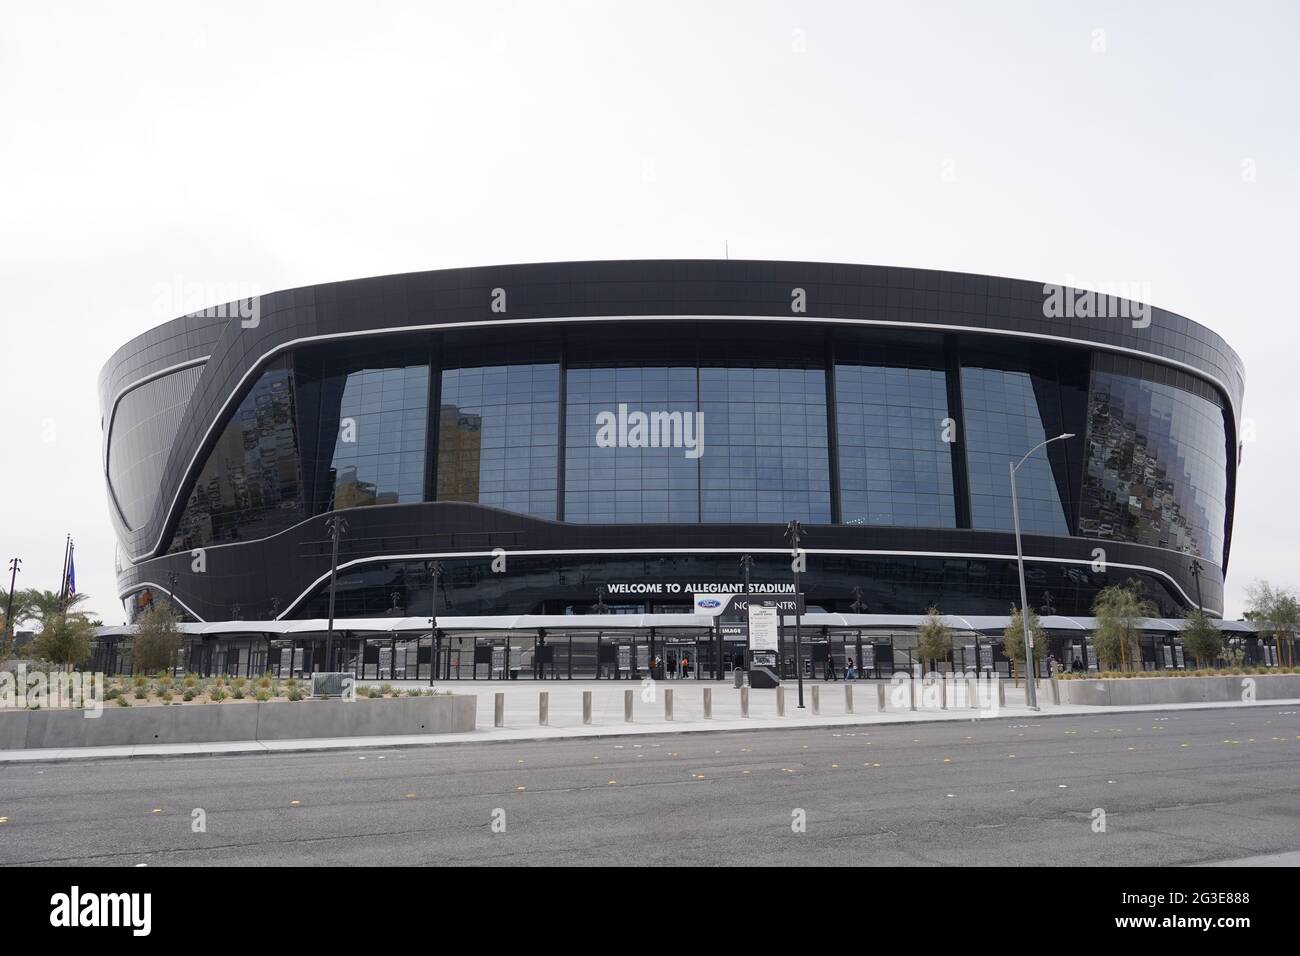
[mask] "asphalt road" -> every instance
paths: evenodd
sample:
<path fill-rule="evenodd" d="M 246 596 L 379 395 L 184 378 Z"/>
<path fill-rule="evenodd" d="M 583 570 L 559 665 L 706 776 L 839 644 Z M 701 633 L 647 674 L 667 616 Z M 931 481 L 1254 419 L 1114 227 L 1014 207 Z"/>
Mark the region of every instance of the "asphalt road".
<path fill-rule="evenodd" d="M 1300 850 L 1300 709 L 1261 704 L 1257 709 L 994 720 L 888 727 L 676 735 L 305 754 L 124 759 L 0 767 L 0 864 L 137 865 L 690 864 L 1014 864 L 1155 865 L 1235 860 Z M 207 832 L 193 832 L 194 810 L 203 810 Z M 1105 833 L 1094 832 L 1094 810 L 1105 811 Z M 807 820 L 805 833 L 791 830 L 799 809 Z"/>

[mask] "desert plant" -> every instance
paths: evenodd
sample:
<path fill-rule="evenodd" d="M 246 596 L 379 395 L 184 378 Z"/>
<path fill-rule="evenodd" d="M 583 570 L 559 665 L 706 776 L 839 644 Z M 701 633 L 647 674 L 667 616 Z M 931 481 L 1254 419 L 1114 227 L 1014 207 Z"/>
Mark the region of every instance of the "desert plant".
<path fill-rule="evenodd" d="M 136 667 L 143 671 L 157 671 L 168 670 L 174 666 L 181 641 L 178 616 L 167 602 L 158 602 L 136 617 L 136 632 L 132 642 L 132 658 Z"/>
<path fill-rule="evenodd" d="M 224 701 L 228 696 L 227 692 L 222 687 L 217 687 L 211 692 L 210 697 L 211 701 L 219 702 Z"/>
<path fill-rule="evenodd" d="M 1137 642 L 1140 636 L 1139 619 L 1153 617 L 1158 613 L 1153 603 L 1143 597 L 1140 583 L 1131 579 L 1123 585 L 1112 585 L 1099 592 L 1093 604 L 1093 613 L 1097 620 L 1094 641 L 1098 657 L 1126 672 L 1134 668 L 1138 655 Z"/>
<path fill-rule="evenodd" d="M 132 706 L 129 698 L 124 695 L 118 695 L 115 699 L 119 707 L 128 707 Z"/>
<path fill-rule="evenodd" d="M 1221 656 L 1223 649 L 1222 633 L 1205 612 L 1199 609 L 1195 609 L 1186 615 L 1182 635 L 1184 648 L 1195 660 L 1198 667 L 1207 661 L 1212 662 Z"/>
<path fill-rule="evenodd" d="M 1019 609 L 1013 606 L 1010 610 L 1010 620 L 1003 633 L 1003 652 L 1013 663 L 1013 675 L 1018 686 L 1018 676 L 1014 671 L 1017 663 L 1026 669 L 1026 674 L 1030 673 L 1030 668 L 1026 667 L 1026 654 L 1024 634 L 1024 623 Z M 1030 608 L 1028 621 L 1033 643 L 1033 659 L 1035 664 L 1045 657 L 1047 646 L 1046 635 L 1034 610 Z"/>
<path fill-rule="evenodd" d="M 44 620 L 43 628 L 33 647 L 39 656 L 63 667 L 65 671 L 70 671 L 89 656 L 91 643 L 96 629 L 88 618 L 79 613 L 69 611 L 54 615 Z"/>
<path fill-rule="evenodd" d="M 170 690 L 164 690 L 160 695 L 160 699 L 164 704 L 168 704 L 172 703 L 174 696 Z"/>
<path fill-rule="evenodd" d="M 255 694 L 255 699 L 259 702 L 268 702 L 271 698 L 271 694 L 269 690 L 265 688 L 259 688 Z"/>
<path fill-rule="evenodd" d="M 289 701 L 300 701 L 305 697 L 303 690 L 299 687 L 295 686 L 287 689 L 286 696 Z"/>

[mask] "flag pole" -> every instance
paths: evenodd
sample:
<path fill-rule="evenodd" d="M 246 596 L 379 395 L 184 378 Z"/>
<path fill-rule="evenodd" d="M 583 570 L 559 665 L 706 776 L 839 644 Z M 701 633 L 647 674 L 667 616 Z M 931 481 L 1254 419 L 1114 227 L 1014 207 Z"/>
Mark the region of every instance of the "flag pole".
<path fill-rule="evenodd" d="M 65 610 L 69 553 L 71 538 L 70 534 L 65 535 L 65 550 L 63 560 L 63 566 L 59 596 L 59 602 L 60 612 Z"/>

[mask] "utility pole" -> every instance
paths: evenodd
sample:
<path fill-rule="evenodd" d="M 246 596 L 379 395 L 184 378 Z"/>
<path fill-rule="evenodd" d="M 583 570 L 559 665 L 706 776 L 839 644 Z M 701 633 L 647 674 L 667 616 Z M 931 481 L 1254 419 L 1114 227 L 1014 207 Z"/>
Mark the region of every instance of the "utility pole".
<path fill-rule="evenodd" d="M 11 643 L 14 639 L 15 631 L 12 616 L 13 611 L 14 591 L 16 584 L 16 575 L 21 569 L 21 558 L 13 557 L 8 565 L 11 572 L 11 584 L 7 600 L 7 606 L 5 618 L 6 629 L 8 633 L 8 642 Z"/>

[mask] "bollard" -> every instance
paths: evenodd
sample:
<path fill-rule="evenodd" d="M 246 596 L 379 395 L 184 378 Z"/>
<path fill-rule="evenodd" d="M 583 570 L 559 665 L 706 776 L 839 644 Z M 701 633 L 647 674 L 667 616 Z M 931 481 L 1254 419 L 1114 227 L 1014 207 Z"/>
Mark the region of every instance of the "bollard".
<path fill-rule="evenodd" d="M 916 696 L 916 685 L 917 681 L 915 677 L 910 676 L 907 682 L 909 699 L 909 711 L 917 711 Z"/>
<path fill-rule="evenodd" d="M 885 712 L 887 705 L 887 689 L 884 683 L 876 683 L 877 695 L 877 706 L 878 712 Z"/>
<path fill-rule="evenodd" d="M 940 695 L 940 707 L 943 711 L 947 709 L 947 687 L 948 681 L 941 675 L 936 678 L 939 685 Z"/>
<path fill-rule="evenodd" d="M 785 716 L 785 701 L 784 686 L 777 686 L 776 691 L 777 714 L 780 718 Z"/>
<path fill-rule="evenodd" d="M 740 689 L 740 696 L 741 718 L 749 718 L 749 686 L 742 686 Z"/>
<path fill-rule="evenodd" d="M 631 690 L 624 691 L 624 716 L 625 722 L 629 723 L 633 722 L 633 706 L 634 700 L 633 696 L 634 692 Z"/>
<path fill-rule="evenodd" d="M 495 694 L 494 705 L 494 726 L 499 728 L 504 726 L 505 694 L 500 692 Z"/>
<path fill-rule="evenodd" d="M 997 679 L 997 694 L 999 706 L 1005 706 L 1005 684 L 1001 679 Z"/>
<path fill-rule="evenodd" d="M 712 705 L 711 688 L 707 687 L 703 689 L 703 715 L 704 719 L 712 719 Z"/>
<path fill-rule="evenodd" d="M 979 709 L 978 678 L 975 674 L 967 675 L 966 684 L 968 700 L 968 706 L 973 709 Z"/>
<path fill-rule="evenodd" d="M 854 714 L 853 688 L 851 684 L 846 683 L 844 688 L 845 692 L 845 714 Z"/>
<path fill-rule="evenodd" d="M 814 684 L 811 688 L 811 713 L 815 715 L 819 714 L 820 712 L 819 687 Z"/>
<path fill-rule="evenodd" d="M 671 688 L 664 691 L 664 718 L 667 722 L 673 720 L 673 691 Z"/>
<path fill-rule="evenodd" d="M 592 722 L 592 691 L 584 691 L 582 703 L 582 721 L 584 725 L 590 725 Z"/>
<path fill-rule="evenodd" d="M 1055 706 L 1060 704 L 1060 689 L 1059 682 L 1055 677 L 1050 679 L 1052 702 Z"/>
<path fill-rule="evenodd" d="M 544 726 L 548 725 L 549 719 L 549 692 L 539 692 L 539 725 Z"/>

